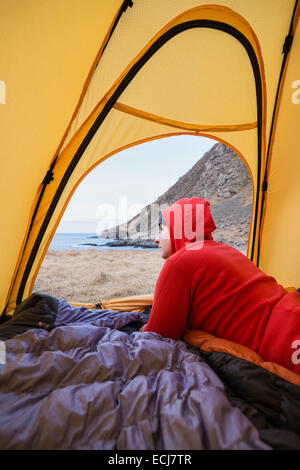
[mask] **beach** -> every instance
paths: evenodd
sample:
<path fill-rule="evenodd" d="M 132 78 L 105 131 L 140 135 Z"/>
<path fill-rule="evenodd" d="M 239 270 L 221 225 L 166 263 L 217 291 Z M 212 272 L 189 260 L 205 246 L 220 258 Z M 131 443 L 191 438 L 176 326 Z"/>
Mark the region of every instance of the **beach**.
<path fill-rule="evenodd" d="M 154 249 L 108 248 L 103 249 L 77 249 L 53 250 L 49 249 L 43 261 L 34 284 L 33 292 L 46 293 L 58 298 L 62 298 L 75 303 L 95 303 L 118 297 L 153 294 L 156 282 L 165 260 L 160 257 L 160 249 Z M 245 254 L 245 250 L 240 250 Z"/>
<path fill-rule="evenodd" d="M 160 255 L 160 250 L 132 249 L 110 249 L 100 250 L 92 249 L 78 250 L 48 250 L 39 271 L 33 288 L 33 292 L 47 293 L 55 297 L 78 303 L 95 303 L 117 297 L 149 294 L 153 294 L 157 278 L 164 262 Z"/>

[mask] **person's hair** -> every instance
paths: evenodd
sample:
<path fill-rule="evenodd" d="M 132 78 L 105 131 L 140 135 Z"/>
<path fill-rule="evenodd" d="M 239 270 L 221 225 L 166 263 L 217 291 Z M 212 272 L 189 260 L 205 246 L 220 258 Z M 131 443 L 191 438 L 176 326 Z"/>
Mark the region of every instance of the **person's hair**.
<path fill-rule="evenodd" d="M 160 229 L 162 225 L 168 226 L 167 225 L 163 216 L 162 212 L 160 211 L 159 212 L 158 224 Z"/>
<path fill-rule="evenodd" d="M 162 213 L 160 210 L 159 213 L 158 224 L 159 226 L 163 224 L 163 218 Z"/>

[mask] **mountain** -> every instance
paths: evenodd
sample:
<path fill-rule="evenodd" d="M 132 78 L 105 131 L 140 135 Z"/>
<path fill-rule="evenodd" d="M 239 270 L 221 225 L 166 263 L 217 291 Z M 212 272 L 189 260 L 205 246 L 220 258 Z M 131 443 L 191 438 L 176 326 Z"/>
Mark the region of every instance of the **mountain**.
<path fill-rule="evenodd" d="M 140 213 L 127 222 L 103 231 L 99 236 L 110 238 L 117 238 L 116 244 L 142 244 L 150 247 L 158 233 L 157 216 L 150 217 L 153 207 L 160 207 L 169 206 L 179 199 L 186 197 L 200 197 L 209 201 L 211 205 L 211 211 L 217 227 L 213 234 L 215 241 L 220 241 L 245 251 L 247 245 L 252 205 L 252 183 L 247 167 L 238 155 L 231 149 L 220 143 L 217 143 L 197 161 L 191 169 L 179 178 L 177 182 L 150 204 L 146 206 Z"/>

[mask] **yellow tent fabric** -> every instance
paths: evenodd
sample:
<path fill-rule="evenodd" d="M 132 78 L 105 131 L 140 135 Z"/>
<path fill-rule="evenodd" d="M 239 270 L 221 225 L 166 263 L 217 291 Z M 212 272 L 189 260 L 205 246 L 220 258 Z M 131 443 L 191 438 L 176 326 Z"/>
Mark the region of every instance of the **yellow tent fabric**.
<path fill-rule="evenodd" d="M 133 311 L 141 313 L 144 311 L 147 306 L 152 305 L 153 301 L 153 295 L 135 295 L 128 297 L 120 297 L 107 300 L 102 302 L 98 304 L 86 304 L 70 302 L 71 305 L 76 306 L 80 306 L 84 305 L 87 308 L 95 308 L 96 307 L 110 310 L 119 311 L 125 311 L 123 312 Z"/>
<path fill-rule="evenodd" d="M 297 180 L 299 167 L 300 81 L 300 5 L 296 0 L 222 0 L 209 4 L 201 0 L 111 0 L 105 3 L 94 0 L 26 0 L 22 2 L 0 0 L 0 24 L 2 35 L 0 46 L 1 81 L 6 85 L 6 104 L 0 104 L 1 162 L 0 181 L 2 229 L 1 233 L 0 312 L 11 313 L 15 306 L 30 294 L 41 263 L 69 200 L 80 182 L 94 167 L 109 157 L 117 158 L 120 150 L 150 140 L 172 135 L 186 134 L 206 136 L 220 141 L 234 149 L 246 163 L 253 181 L 253 207 L 248 247 L 249 258 L 285 286 L 300 287 L 300 247 L 298 243 L 300 188 Z"/>

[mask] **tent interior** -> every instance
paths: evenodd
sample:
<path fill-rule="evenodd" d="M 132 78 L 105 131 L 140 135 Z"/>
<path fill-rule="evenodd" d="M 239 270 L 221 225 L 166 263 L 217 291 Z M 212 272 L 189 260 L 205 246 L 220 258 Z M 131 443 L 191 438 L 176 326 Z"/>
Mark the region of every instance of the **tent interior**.
<path fill-rule="evenodd" d="M 165 136 L 184 134 L 207 136 L 228 145 L 243 159 L 251 174 L 254 190 L 248 252 L 248 257 L 267 273 L 273 276 L 286 287 L 297 288 L 300 284 L 300 247 L 298 241 L 298 206 L 300 189 L 297 179 L 299 167 L 299 82 L 300 71 L 299 6 L 294 0 L 259 1 L 245 2 L 238 0 L 218 1 L 211 5 L 199 0 L 152 0 L 99 2 L 95 0 L 68 2 L 44 2 L 37 7 L 36 0 L 30 0 L 21 6 L 16 2 L 1 2 L 1 27 L 5 41 L 1 41 L 1 68 L 6 86 L 6 104 L 1 106 L 1 130 L 2 162 L 1 167 L 2 217 L 6 227 L 1 233 L 1 312 L 10 315 L 17 304 L 30 295 L 35 278 L 52 238 L 73 193 L 84 177 L 96 166 L 122 149 Z"/>

